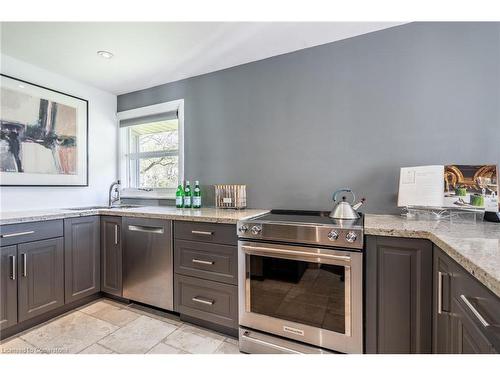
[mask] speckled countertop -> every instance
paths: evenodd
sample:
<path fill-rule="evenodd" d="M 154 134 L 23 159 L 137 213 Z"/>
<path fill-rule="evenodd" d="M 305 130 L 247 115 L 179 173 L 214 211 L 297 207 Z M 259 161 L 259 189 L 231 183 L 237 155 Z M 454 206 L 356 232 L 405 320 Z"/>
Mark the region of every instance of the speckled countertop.
<path fill-rule="evenodd" d="M 409 220 L 395 215 L 367 215 L 365 217 L 365 235 L 373 235 L 429 239 L 492 291 L 500 298 L 500 224 L 479 221 L 475 224 L 462 224 L 446 222 Z"/>
<path fill-rule="evenodd" d="M 210 208 L 192 209 L 178 209 L 174 207 L 166 206 L 141 206 L 143 207 L 125 208 L 76 210 L 60 209 L 53 209 L 30 211 L 22 211 L 0 212 L 0 225 L 13 224 L 27 222 L 41 221 L 93 215 L 105 215 L 135 217 L 141 217 L 189 221 L 196 221 L 231 224 L 235 224 L 239 220 L 251 218 L 268 212 L 268 210 L 252 209 L 235 210 Z"/>
<path fill-rule="evenodd" d="M 423 221 L 408 220 L 402 217 L 394 215 L 376 215 L 366 214 L 365 219 L 365 235 L 374 235 L 429 239 L 444 251 L 453 259 L 485 285 L 500 298 L 500 224 L 493 223 L 479 222 L 474 225 L 468 224 L 453 224 L 449 222 Z M 82 216 L 103 215 L 138 217 L 233 224 L 240 220 L 251 218 L 269 212 L 269 210 L 252 209 L 238 210 L 226 210 L 213 208 L 191 209 L 178 209 L 174 207 L 156 206 L 144 206 L 144 207 L 109 209 L 93 209 L 76 211 L 65 209 L 52 209 L 32 211 L 6 212 L 0 212 L 0 225 L 59 219 Z"/>

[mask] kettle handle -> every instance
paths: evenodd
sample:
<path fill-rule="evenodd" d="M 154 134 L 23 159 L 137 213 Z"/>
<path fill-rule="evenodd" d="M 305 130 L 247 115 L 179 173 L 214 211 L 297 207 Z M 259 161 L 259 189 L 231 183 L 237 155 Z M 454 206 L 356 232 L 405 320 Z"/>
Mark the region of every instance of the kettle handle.
<path fill-rule="evenodd" d="M 333 201 L 336 202 L 337 202 L 337 194 L 342 192 L 346 192 L 351 194 L 352 196 L 352 204 L 354 204 L 355 200 L 355 195 L 353 191 L 351 189 L 347 188 L 343 188 L 334 192 L 333 197 Z"/>

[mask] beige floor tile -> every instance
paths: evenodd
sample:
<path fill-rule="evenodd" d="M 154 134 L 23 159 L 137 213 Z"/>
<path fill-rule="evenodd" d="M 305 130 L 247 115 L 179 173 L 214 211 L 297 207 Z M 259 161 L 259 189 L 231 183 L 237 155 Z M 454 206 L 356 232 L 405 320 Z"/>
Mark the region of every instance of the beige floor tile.
<path fill-rule="evenodd" d="M 41 350 L 32 345 L 25 341 L 17 337 L 5 341 L 0 344 L 0 354 L 38 354 L 42 353 Z"/>
<path fill-rule="evenodd" d="M 201 327 L 186 323 L 183 323 L 182 326 L 181 326 L 184 332 L 188 332 L 194 334 L 204 337 L 212 338 L 212 339 L 224 341 L 227 337 L 227 336 L 211 330 L 205 329 Z"/>
<path fill-rule="evenodd" d="M 239 343 L 238 339 L 231 337 L 227 337 L 225 340 L 225 341 L 237 346 L 239 345 Z"/>
<path fill-rule="evenodd" d="M 110 349 L 104 347 L 98 344 L 92 344 L 92 345 L 86 348 L 78 354 L 113 354 L 114 352 Z"/>
<path fill-rule="evenodd" d="M 21 338 L 48 353 L 77 353 L 92 344 L 118 329 L 119 327 L 103 321 L 78 311 L 75 311 L 70 314 L 22 335 Z"/>
<path fill-rule="evenodd" d="M 240 354 L 238 346 L 228 342 L 223 342 L 217 349 L 215 352 L 215 354 Z"/>
<path fill-rule="evenodd" d="M 124 304 L 120 304 L 111 300 L 107 299 L 100 299 L 96 301 L 84 306 L 81 308 L 79 310 L 87 314 L 91 314 L 92 315 L 100 311 L 100 310 L 107 309 L 112 308 L 110 307 L 117 308 L 126 307 L 126 305 Z"/>
<path fill-rule="evenodd" d="M 176 315 L 135 304 L 127 305 L 108 299 L 100 299 L 50 321 L 26 331 L 20 335 L 0 343 L 0 353 L 69 353 L 96 354 L 129 353 L 174 354 L 201 353 L 238 353 L 238 340 L 194 325 L 181 322 Z"/>
<path fill-rule="evenodd" d="M 123 327 L 134 320 L 140 317 L 140 315 L 134 312 L 127 309 L 122 309 L 115 306 L 110 305 L 95 312 L 90 314 L 91 315 L 97 318 L 108 322 L 117 326 Z"/>
<path fill-rule="evenodd" d="M 149 351 L 148 350 L 147 354 L 190 354 L 180 349 L 160 342 L 159 344 L 158 344 Z"/>
<path fill-rule="evenodd" d="M 145 353 L 175 330 L 177 326 L 161 321 L 150 318 L 145 316 L 141 316 L 112 334 L 99 341 L 100 344 L 118 353 L 136 354 Z"/>
<path fill-rule="evenodd" d="M 217 339 L 204 335 L 196 334 L 191 326 L 184 325 L 166 338 L 163 342 L 167 344 L 191 353 L 198 354 L 210 354 L 215 352 L 215 351 L 223 341 L 222 339 Z"/>
<path fill-rule="evenodd" d="M 163 321 L 173 325 L 180 326 L 182 325 L 182 323 L 177 315 L 172 314 L 144 306 L 135 304 L 131 304 L 126 307 L 126 309 L 136 313 L 140 315 L 151 317 L 151 318 Z"/>

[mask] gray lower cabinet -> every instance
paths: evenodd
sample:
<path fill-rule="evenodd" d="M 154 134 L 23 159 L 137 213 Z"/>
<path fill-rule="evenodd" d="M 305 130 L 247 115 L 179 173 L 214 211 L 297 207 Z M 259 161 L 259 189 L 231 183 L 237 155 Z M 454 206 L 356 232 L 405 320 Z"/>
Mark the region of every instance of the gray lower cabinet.
<path fill-rule="evenodd" d="M 224 224 L 200 222 L 191 222 L 175 221 L 174 226 L 174 237 L 177 239 L 192 241 L 198 241 L 206 243 L 211 243 L 231 245 L 236 245 L 237 241 L 236 226 L 233 224 Z"/>
<path fill-rule="evenodd" d="M 180 240 L 176 239 L 174 249 L 174 260 L 176 272 L 184 275 L 236 285 L 237 285 L 237 248 L 234 246 L 193 241 Z"/>
<path fill-rule="evenodd" d="M 366 353 L 402 354 L 407 353 L 431 353 L 432 345 L 432 243 L 426 240 L 389 237 L 367 236 L 366 247 L 366 296 L 365 303 L 366 317 L 365 321 Z"/>
<path fill-rule="evenodd" d="M 100 221 L 101 231 L 101 291 L 117 296 L 121 297 L 123 293 L 122 286 L 122 221 L 121 217 L 106 216 L 102 216 Z"/>
<path fill-rule="evenodd" d="M 433 340 L 435 353 L 468 354 L 487 354 L 500 352 L 500 299 L 489 290 L 441 250 L 434 246 L 434 308 L 433 315 L 434 321 Z"/>
<path fill-rule="evenodd" d="M 0 330 L 4 329 L 17 324 L 17 263 L 16 259 L 17 255 L 17 246 L 12 246 L 0 247 Z"/>
<path fill-rule="evenodd" d="M 433 274 L 433 304 L 434 308 L 433 315 L 433 352 L 439 354 L 449 354 L 452 352 L 451 345 L 451 321 L 452 287 L 451 278 L 454 268 L 449 260 L 438 248 L 434 247 Z"/>
<path fill-rule="evenodd" d="M 64 244 L 62 238 L 56 238 L 20 244 L 17 247 L 18 307 L 18 321 L 21 322 L 29 319 L 64 305 Z"/>
<path fill-rule="evenodd" d="M 0 230 L 1 246 L 16 245 L 21 243 L 37 241 L 43 239 L 61 237 L 63 236 L 63 220 L 46 220 L 48 221 L 22 223 L 5 225 L 0 226 Z"/>
<path fill-rule="evenodd" d="M 182 320 L 188 320 L 215 330 L 234 335 L 237 335 L 238 319 L 237 252 L 237 241 L 235 225 L 223 224 L 174 221 L 174 310 L 180 313 Z"/>
<path fill-rule="evenodd" d="M 98 216 L 90 216 L 67 219 L 64 220 L 65 264 L 65 302 L 69 303 L 90 295 L 100 292 L 101 285 L 100 278 L 100 221 Z"/>
<path fill-rule="evenodd" d="M 452 354 L 489 354 L 495 352 L 489 341 L 483 336 L 480 330 L 469 315 L 466 309 L 461 305 L 459 300 L 453 299 L 452 303 L 451 328 L 451 336 L 450 345 Z"/>
<path fill-rule="evenodd" d="M 238 328 L 238 295 L 237 286 L 231 285 L 180 275 L 175 275 L 175 289 L 174 293 L 176 305 L 179 313 L 208 322 L 234 329 Z"/>

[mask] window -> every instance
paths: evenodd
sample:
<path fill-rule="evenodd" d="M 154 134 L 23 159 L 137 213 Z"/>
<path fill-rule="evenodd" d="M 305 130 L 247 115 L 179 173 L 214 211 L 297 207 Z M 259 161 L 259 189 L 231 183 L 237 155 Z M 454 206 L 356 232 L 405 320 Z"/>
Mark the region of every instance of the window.
<path fill-rule="evenodd" d="M 172 198 L 179 183 L 183 179 L 183 117 L 182 112 L 183 108 L 182 101 L 175 101 L 119 113 L 120 125 L 120 172 L 124 197 L 165 198 Z"/>

